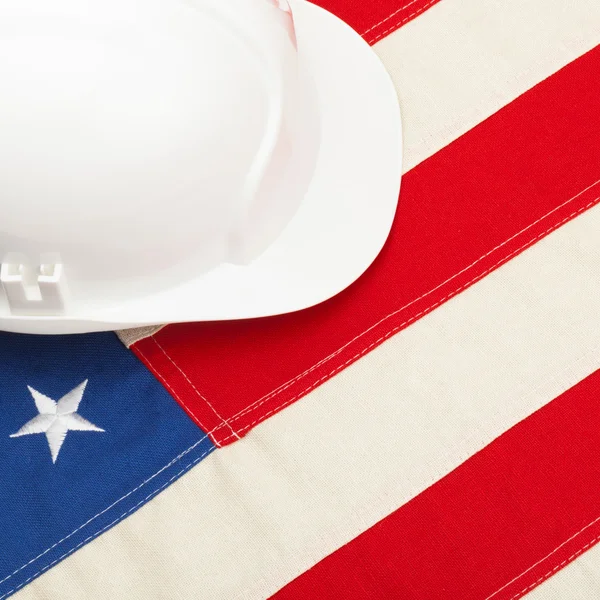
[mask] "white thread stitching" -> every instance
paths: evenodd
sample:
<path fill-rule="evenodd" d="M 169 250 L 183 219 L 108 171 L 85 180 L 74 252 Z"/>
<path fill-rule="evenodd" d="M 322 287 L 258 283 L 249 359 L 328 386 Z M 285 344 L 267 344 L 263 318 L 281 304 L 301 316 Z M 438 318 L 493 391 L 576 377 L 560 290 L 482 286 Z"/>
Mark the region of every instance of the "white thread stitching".
<path fill-rule="evenodd" d="M 412 0 L 407 4 L 402 6 L 389 15 L 385 18 L 368 29 L 361 34 L 363 36 L 375 29 L 395 16 L 395 15 L 409 7 L 419 0 Z"/>
<path fill-rule="evenodd" d="M 570 373 L 574 366 L 585 360 L 591 355 L 595 356 L 600 351 L 600 346 L 594 346 L 574 361 L 571 362 L 557 374 L 549 379 L 545 379 L 534 389 L 527 394 L 518 397 L 507 405 L 502 405 L 501 409 L 497 409 L 481 426 L 495 422 L 505 414 L 505 409 L 509 409 L 515 406 L 522 406 L 530 397 L 534 396 L 550 382 L 564 381 L 564 375 Z M 426 489 L 437 482 L 448 474 L 447 468 L 436 466 L 436 462 L 429 462 L 427 467 L 434 465 L 435 469 L 426 480 L 419 485 L 405 491 L 397 502 L 397 506 L 402 506 Z M 480 439 L 480 428 L 476 428 L 468 435 L 460 440 L 453 448 L 460 451 L 455 458 L 454 463 L 458 465 L 473 457 L 477 450 L 473 451 L 471 447 L 473 440 Z M 387 490 L 383 495 L 377 495 L 355 511 L 355 515 L 364 515 L 367 508 L 380 503 L 383 498 L 388 498 L 391 490 Z M 241 599 L 248 590 L 235 596 Z M 489 445 L 489 440 L 480 442 L 485 446 Z M 520 422 L 528 416 L 519 419 Z"/>
<path fill-rule="evenodd" d="M 104 513 L 123 499 L 130 495 L 136 491 L 141 487 L 148 481 L 153 478 L 161 472 L 172 465 L 183 456 L 188 453 L 200 444 L 209 434 L 213 433 L 213 430 L 198 440 L 195 444 L 179 455 L 145 482 L 118 500 L 106 509 L 97 515 L 98 516 Z M 27 583 L 41 573 L 49 568 L 54 564 L 59 561 L 70 553 L 74 552 L 78 547 L 83 544 L 91 538 L 87 538 L 83 543 L 73 548 L 69 553 L 65 553 L 63 556 L 41 570 L 29 579 L 18 586 L 19 587 L 14 588 L 1 597 L 0 596 L 0 600 L 2 600 L 9 594 L 18 589 Z M 61 542 L 58 542 L 55 544 L 46 551 L 28 563 L 0 582 L 0 584 L 5 581 L 24 568 L 58 545 Z M 174 476 L 174 479 L 184 471 L 190 468 L 210 452 L 210 448 L 198 458 L 182 470 L 178 475 Z M 572 365 L 576 364 L 582 360 L 591 353 L 595 353 L 598 349 L 597 346 L 590 351 L 585 354 L 580 358 L 576 361 L 570 364 Z M 428 482 L 426 486 L 427 487 L 432 484 L 440 478 L 440 474 L 436 475 L 432 475 Z M 96 517 L 94 517 L 91 519 L 69 535 L 65 537 L 62 541 L 70 537 L 79 530 L 86 525 Z M 462 455 L 458 459 L 461 463 L 472 455 L 472 453 L 467 453 Z M 463 440 L 465 443 L 475 436 L 475 433 Z M 570 558 L 572 558 L 584 551 L 589 545 L 583 548 L 577 553 Z M 173 478 L 169 482 L 157 490 L 156 490 L 154 495 L 159 491 L 168 485 Z M 121 518 L 136 508 L 135 507 L 129 511 L 121 516 Z M 101 533 L 104 529 L 97 532 L 96 537 Z M 150 494 L 143 502 L 148 499 L 153 495 Z M 537 389 L 531 392 L 533 394 Z M 112 524 L 106 527 L 105 529 L 111 526 Z M 591 541 L 590 545 L 595 542 Z M 254 424 L 252 424 L 247 428 L 249 428 Z M 513 597 L 511 600 L 515 600 Z M 580 533 L 584 530 L 582 529 Z"/>
<path fill-rule="evenodd" d="M 253 411 L 273 397 L 283 392 L 297 381 L 336 356 L 353 343 L 390 318 L 403 311 L 417 302 L 430 295 L 471 268 L 508 243 L 538 223 L 545 219 L 600 183 L 599 179 L 562 204 L 556 207 L 485 254 L 440 284 L 405 305 L 382 318 L 376 323 L 353 338 L 337 350 L 315 364 L 311 367 L 262 397 L 227 420 L 228 423 L 232 423 L 248 413 Z M 432 305 L 393 329 L 375 343 L 370 345 L 368 349 L 379 343 L 407 324 L 412 322 L 426 312 L 431 310 L 469 286 L 530 245 L 582 212 L 594 205 L 600 198 L 600 196 L 552 226 L 496 263 L 491 267 L 482 273 Z M 338 369 L 336 369 L 326 377 L 336 373 Z M 222 441 L 223 443 L 233 436 L 229 436 Z M 360 354 L 350 360 L 355 360 Z M 304 391 L 310 391 L 311 387 Z M 218 426 L 215 431 L 222 427 Z M 241 433 L 244 429 L 237 431 Z"/>
<path fill-rule="evenodd" d="M 280 393 L 286 389 L 291 385 L 334 357 L 357 340 L 377 327 L 390 318 L 403 311 L 424 298 L 430 295 L 471 268 L 508 243 L 567 204 L 571 202 L 596 185 L 600 183 L 600 179 L 595 182 L 571 198 L 531 224 L 503 242 L 467 266 L 432 289 L 425 293 L 384 317 L 364 331 L 356 336 L 341 347 L 302 373 L 296 376 L 269 393 L 262 397 L 253 404 L 228 419 L 230 422 L 241 416 L 256 404 L 267 399 L 276 393 Z M 541 236 L 545 235 L 554 228 L 559 226 L 578 213 L 576 212 L 546 231 Z M 600 198 L 597 198 L 581 210 L 586 210 L 595 202 Z M 539 240 L 539 236 L 533 240 L 534 241 Z M 526 246 L 524 244 L 517 252 Z M 470 285 L 471 282 L 465 285 Z"/>
<path fill-rule="evenodd" d="M 162 374 L 160 374 L 157 370 L 153 368 L 152 362 L 151 362 L 141 349 L 136 347 L 136 351 L 139 353 L 159 379 L 168 390 L 186 410 L 188 414 L 190 414 L 197 424 L 203 431 L 207 432 L 208 428 L 202 425 L 202 424 L 197 417 L 189 408 L 186 403 L 182 400 L 172 387 L 167 381 Z M 215 441 L 215 444 L 220 447 L 219 443 Z M 213 429 L 210 433 L 211 433 L 215 430 Z"/>
<path fill-rule="evenodd" d="M 38 555 L 17 569 L 0 581 L 1 584 L 7 581 L 23 569 L 27 567 L 71 537 L 83 528 L 134 493 L 144 486 L 161 473 L 172 466 L 187 454 L 192 451 L 210 435 L 207 433 L 186 450 L 181 453 L 160 469 L 132 490 L 92 517 L 69 534 L 58 541 Z"/>
<path fill-rule="evenodd" d="M 472 263 L 439 285 L 403 307 L 391 313 L 348 342 L 337 351 L 333 353 L 306 371 L 275 390 L 280 392 L 287 388 L 291 383 L 304 376 L 319 366 L 335 356 L 349 345 L 386 320 L 424 297 L 429 295 L 473 266 L 512 240 L 598 184 L 599 179 L 565 202 L 547 213 L 494 248 Z M 202 436 L 197 442 L 175 458 L 146 480 L 102 511 L 98 513 L 62 539 L 0 581 L 3 583 L 65 541 L 91 522 L 125 499 L 175 463 L 223 425 L 222 424 Z M 250 424 L 241 429 L 237 433 L 242 433 L 270 415 L 291 403 L 318 385 L 323 379 L 327 379 L 366 352 L 372 347 L 389 337 L 411 320 L 409 320 L 390 331 L 384 336 L 344 363 L 285 403 L 275 408 Z M 507 256 L 474 279 L 460 287 L 451 295 L 454 295 L 495 269 L 497 265 L 508 260 L 527 246 L 533 243 L 572 218 L 594 205 L 600 198 L 598 197 L 585 206 L 572 213 Z M 250 409 L 254 410 L 272 396 L 273 392 L 228 419 L 228 424 L 246 414 Z M 171 388 L 161 375 L 157 373 L 160 379 L 171 392 L 192 415 L 198 424 L 204 429 L 195 416 Z M 427 311 L 446 301 L 447 297 L 425 310 Z M 136 348 L 145 360 L 150 364 L 143 352 Z M 234 437 L 230 435 L 223 440 L 223 442 Z M 419 318 L 417 314 L 413 319 Z M 0 600 L 8 595 L 6 593 Z"/>
<path fill-rule="evenodd" d="M 80 406 L 88 383 L 87 379 L 62 396 L 59 400 L 55 400 L 41 393 L 29 385 L 27 387 L 35 403 L 38 413 L 34 418 L 29 420 L 15 433 L 11 434 L 9 438 L 17 438 L 23 436 L 45 434 L 53 464 L 57 462 L 62 446 L 69 431 L 75 430 L 91 432 L 106 432 L 79 414 Z M 51 428 L 58 424 L 62 430 L 59 435 L 52 435 Z"/>
<path fill-rule="evenodd" d="M 154 336 L 152 339 L 165 356 L 182 375 L 192 388 L 198 397 L 204 401 L 221 422 L 224 425 L 228 427 L 233 435 L 239 439 L 241 439 L 232 427 L 217 411 L 214 407 L 207 399 L 197 388 L 191 380 L 181 368 L 177 365 L 175 361 L 158 341 Z"/>
<path fill-rule="evenodd" d="M 374 347 L 390 337 L 405 326 L 415 321 L 423 315 L 439 306 L 491 272 L 527 247 L 536 242 L 536 241 L 578 214 L 585 211 L 596 203 L 600 198 L 599 196 L 592 202 L 571 214 L 558 224 L 547 230 L 498 262 L 488 269 L 436 303 L 427 308 L 391 330 L 341 365 L 337 367 L 328 374 L 319 379 L 310 386 L 286 402 L 276 407 L 264 415 L 253 421 L 251 424 L 239 429 L 238 433 L 241 434 L 251 428 L 259 422 L 265 419 L 274 413 L 282 409 L 314 389 L 322 383 L 368 352 Z M 225 444 L 232 436 L 228 436 L 221 441 Z M 230 419 L 231 422 L 236 419 Z"/>
<path fill-rule="evenodd" d="M 583 553 L 589 548 L 600 540 L 600 536 L 597 536 L 579 550 L 572 555 L 543 576 L 535 582 L 515 595 L 509 600 L 516 600 L 521 597 L 526 593 L 538 585 L 579 556 Z"/>
<path fill-rule="evenodd" d="M 296 401 L 299 398 L 309 392 L 314 388 L 318 387 L 321 381 L 317 381 L 293 398 L 287 401 L 283 404 L 276 407 L 264 415 L 262 415 L 254 421 L 240 429 L 239 432 L 242 433 L 250 429 L 258 423 L 264 420 L 274 413 L 282 409 Z M 347 365 L 345 364 L 332 372 L 332 374 L 342 369 Z M 495 412 L 490 421 L 501 413 Z M 599 347 L 595 347 L 591 352 L 597 351 Z M 322 378 L 325 379 L 331 376 L 330 374 Z M 430 483 L 434 482 L 438 479 L 432 479 Z M 229 435 L 224 441 L 231 438 Z M 468 441 L 473 436 L 466 438 Z M 350 360 L 354 360 L 358 357 L 355 357 Z M 575 361 L 574 365 L 579 361 Z"/>
<path fill-rule="evenodd" d="M 306 389 L 284 403 L 275 407 L 264 415 L 262 415 L 249 424 L 240 429 L 238 433 L 243 433 L 255 426 L 259 422 L 263 421 L 276 412 L 281 410 L 294 402 L 301 397 L 320 385 L 321 381 L 320 379 Z M 344 369 L 352 361 L 359 357 L 358 355 L 351 359 L 323 378 L 321 379 L 323 380 L 327 379 L 340 370 Z M 223 440 L 224 444 L 232 436 L 229 436 Z M 368 349 L 364 351 L 368 353 Z"/>
<path fill-rule="evenodd" d="M 420 14 L 440 0 L 430 0 L 429 2 L 402 19 L 394 25 L 384 31 L 372 39 L 368 41 L 369 44 L 373 44 L 385 36 L 389 33 L 398 28 L 410 20 L 414 17 Z"/>
<path fill-rule="evenodd" d="M 521 251 L 577 215 L 584 212 L 599 201 L 599 197 L 579 209 L 517 249 L 471 280 L 437 302 L 395 327 L 377 340 L 362 350 L 353 357 L 337 367 L 328 374 L 316 381 L 307 388 L 289 400 L 263 415 L 248 425 L 238 430 L 239 435 L 269 416 L 287 406 L 320 385 L 324 381 L 331 377 L 351 363 L 368 352 L 375 346 L 393 335 L 400 329 L 416 320 L 424 314 L 434 309 L 488 274 L 502 264 L 506 262 Z M 228 420 L 232 423 L 243 415 L 239 413 Z M 268 398 L 253 406 L 252 410 L 256 409 L 270 398 Z M 227 436 L 221 443 L 226 443 L 233 436 Z"/>
<path fill-rule="evenodd" d="M 213 450 L 213 448 L 210 448 L 183 468 L 175 475 L 160 487 L 155 490 L 112 522 L 88 537 L 77 545 L 50 563 L 23 582 L 0 596 L 0 600 L 2 600 L 14 592 L 20 589 L 32 580 L 50 568 L 55 564 L 71 554 L 84 545 L 117 523 L 161 491 L 177 478 L 192 467 Z"/>
<path fill-rule="evenodd" d="M 578 537 L 582 533 L 600 521 L 600 516 L 574 534 L 541 559 L 532 565 L 527 569 L 490 595 L 484 600 L 490 600 L 507 587 L 525 575 L 537 566 L 542 563 L 571 541 Z M 525 592 L 536 586 L 550 575 L 558 570 L 578 556 L 582 553 L 594 543 L 600 539 L 600 535 L 576 552 L 563 562 L 556 566 L 537 581 L 513 596 L 510 600 L 515 600 Z"/>

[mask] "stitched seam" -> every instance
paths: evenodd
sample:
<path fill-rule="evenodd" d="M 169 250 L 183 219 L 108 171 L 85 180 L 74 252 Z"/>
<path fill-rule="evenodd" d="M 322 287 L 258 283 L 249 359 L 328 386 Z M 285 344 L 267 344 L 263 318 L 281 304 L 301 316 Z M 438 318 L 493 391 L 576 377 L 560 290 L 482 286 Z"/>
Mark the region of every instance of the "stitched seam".
<path fill-rule="evenodd" d="M 600 517 L 598 517 L 570 537 L 541 559 L 486 598 L 485 600 L 490 600 L 510 585 L 522 577 L 549 558 L 567 544 L 572 541 L 588 529 L 600 521 Z M 537 585 L 578 556 L 600 539 L 599 535 L 591 541 L 558 565 L 549 571 L 537 581 L 519 592 L 515 595 L 509 600 L 515 600 Z"/>
<path fill-rule="evenodd" d="M 51 546 L 43 552 L 0 581 L 0 584 L 6 581 L 56 547 L 71 537 L 76 533 L 95 519 L 103 514 L 135 492 L 145 485 L 163 471 L 171 466 L 196 447 L 210 434 L 217 430 L 222 424 L 200 438 L 198 441 L 172 460 L 150 477 L 129 492 L 87 521 L 72 532 Z M 356 355 L 332 371 L 327 375 L 323 377 L 290 400 L 267 413 L 250 424 L 239 430 L 239 434 L 249 429 L 261 420 L 266 418 L 278 410 L 286 406 L 319 385 L 325 379 L 330 377 L 367 352 L 374 346 L 385 340 L 410 321 L 410 319 L 393 329 Z M 596 203 L 600 198 L 598 197 L 586 205 L 582 207 L 531 240 L 526 244 L 522 246 L 472 280 L 468 283 L 458 288 L 453 294 L 454 295 L 477 280 L 481 279 L 500 264 L 507 261 L 522 250 L 527 246 L 532 244 L 552 230 L 557 228 L 575 216 L 585 211 Z M 479 262 L 496 250 L 506 244 L 519 235 L 581 195 L 599 183 L 600 180 L 598 180 L 571 198 L 525 228 L 516 234 L 509 238 L 481 257 L 476 261 L 420 298 L 428 295 L 452 279 L 459 275 Z M 382 319 L 376 324 L 349 342 L 337 351 L 304 373 L 305 374 L 311 371 L 319 365 L 336 355 L 351 343 L 387 319 L 421 298 L 413 301 L 408 305 Z M 182 404 L 190 413 L 189 408 L 185 405 L 160 374 L 157 373 L 160 379 L 171 392 Z M 229 421 L 229 423 L 239 418 L 249 410 L 246 409 L 233 416 Z M 451 296 L 449 295 L 437 303 L 433 304 L 430 308 L 425 310 L 430 310 L 447 300 Z M 151 364 L 147 357 L 137 347 L 136 349 L 149 364 Z M 189 468 L 207 454 L 205 452 L 201 457 L 186 467 Z M 411 319 L 416 320 L 424 311 L 418 314 Z M 169 482 L 156 491 L 159 491 L 168 485 L 173 478 Z M 490 596 L 485 600 L 488 600 L 502 590 L 498 590 L 494 595 Z M 197 419 L 192 413 L 197 423 L 204 429 Z M 253 409 L 258 408 L 259 404 L 254 404 Z M 129 514 L 130 510 L 119 518 L 123 518 L 124 515 Z M 224 441 L 231 438 L 233 436 L 228 436 Z M 4 598 L 8 594 L 4 594 L 0 599 Z M 76 546 L 71 552 L 80 547 Z M 595 521 L 588 526 L 589 528 Z M 577 535 L 584 530 L 581 530 Z M 521 576 L 526 573 L 525 571 Z"/>
<path fill-rule="evenodd" d="M 429 2 L 402 19 L 394 25 L 384 31 L 373 38 L 367 43 L 373 44 L 385 36 L 389 33 L 403 25 L 410 20 L 423 12 L 434 4 L 440 0 L 430 0 Z"/>
<path fill-rule="evenodd" d="M 571 202 L 593 187 L 600 183 L 600 179 L 595 182 L 565 202 L 532 223 L 486 253 L 470 264 L 435 287 L 396 310 L 390 313 L 368 328 L 350 340 L 338 349 L 309 368 L 259 399 L 252 404 L 228 419 L 230 422 L 239 416 L 248 412 L 271 397 L 284 391 L 293 384 L 336 356 L 346 348 L 390 318 L 400 313 L 414 304 L 425 298 L 466 272 L 493 253 L 513 240 L 532 227 Z M 559 227 L 564 221 L 562 221 L 553 227 Z M 552 230 L 550 228 L 546 233 Z M 589 204 L 584 210 L 590 206 Z"/>
<path fill-rule="evenodd" d="M 300 397 L 311 391 L 313 387 L 318 387 L 319 383 L 317 383 L 305 390 L 292 399 L 288 401 L 284 404 L 275 408 L 264 416 L 260 417 L 250 424 L 241 429 L 240 428 L 240 433 L 252 428 L 255 425 L 272 414 L 292 403 Z M 576 364 L 581 360 L 590 354 L 594 354 L 600 347 L 596 347 L 592 350 L 584 354 L 582 358 L 572 363 L 572 365 Z M 530 394 L 526 395 L 520 398 L 527 398 L 539 390 L 544 384 L 544 382 Z M 488 421 L 493 420 L 503 413 L 500 411 L 496 411 Z M 472 440 L 477 435 L 475 432 L 472 436 L 467 436 L 463 442 Z M 431 479 L 430 483 L 434 483 L 439 477 Z M 553 382 L 556 378 L 548 380 Z"/>
<path fill-rule="evenodd" d="M 526 593 L 538 585 L 579 556 L 596 543 L 600 540 L 600 536 L 597 536 L 587 544 L 567 559 L 555 567 L 534 583 L 529 586 L 511 598 L 510 600 L 516 600 L 521 597 Z"/>
<path fill-rule="evenodd" d="M 384 23 L 388 21 L 400 12 L 404 10 L 417 2 L 419 0 L 412 0 L 407 4 L 402 6 L 380 21 L 362 33 L 361 35 L 364 36 Z"/>
<path fill-rule="evenodd" d="M 559 375 L 544 381 L 539 385 L 530 393 L 519 397 L 519 403 L 538 393 L 541 388 L 549 382 L 561 380 L 563 375 L 569 371 L 572 367 L 591 355 L 595 355 L 600 349 L 600 346 L 596 346 L 584 354 L 580 358 L 569 364 L 569 367 L 561 371 Z M 488 423 L 494 421 L 502 416 L 503 410 L 497 410 L 485 421 Z M 468 443 L 473 439 L 477 437 L 478 433 L 477 431 L 462 440 L 458 445 Z M 240 431 L 250 428 L 263 419 L 263 416 L 258 419 Z M 441 476 L 435 475 L 428 482 L 428 486 L 437 481 Z M 460 460 L 463 462 L 472 454 L 465 454 Z M 298 398 L 294 398 L 282 406 L 284 407 L 293 402 Z M 266 415 L 268 416 L 283 407 L 278 407 Z M 514 405 L 510 402 L 506 408 L 510 408 Z M 299 397 L 304 394 L 303 392 L 297 396 Z"/>
<path fill-rule="evenodd" d="M 395 327 L 355 355 L 318 380 L 286 402 L 276 407 L 250 424 L 238 430 L 239 435 L 277 411 L 282 409 L 306 394 L 359 358 L 370 351 L 374 347 L 389 338 L 402 328 L 410 324 L 456 295 L 474 283 L 478 281 L 520 252 L 574 217 L 590 208 L 600 200 L 600 196 L 574 212 L 506 256 L 489 268 L 432 305 Z M 228 420 L 233 422 L 251 410 L 246 409 Z M 252 406 L 251 411 L 255 410 L 270 398 L 266 398 L 259 403 Z M 233 436 L 227 436 L 221 443 L 225 443 Z"/>
<path fill-rule="evenodd" d="M 220 421 L 222 425 L 227 426 L 233 435 L 239 439 L 239 437 L 230 424 L 225 420 L 208 400 L 198 389 L 191 380 L 168 353 L 155 337 L 151 338 L 165 356 L 182 375 L 192 388 L 198 397 L 205 402 L 208 407 L 216 416 Z"/>
<path fill-rule="evenodd" d="M 161 472 L 172 465 L 183 456 L 188 453 L 200 444 L 200 443 L 209 436 L 205 435 L 189 448 L 183 452 L 174 459 L 150 478 L 141 484 L 136 488 L 121 498 L 99 514 L 100 515 L 104 513 L 123 499 L 130 495 L 144 485 L 148 481 L 153 478 Z M 561 371 L 561 375 L 566 372 L 575 365 L 588 356 L 595 353 L 600 347 L 595 347 L 581 356 L 580 358 L 570 364 L 568 368 Z M 211 448 L 202 455 L 181 471 L 178 475 L 182 474 L 184 470 L 189 470 L 189 468 L 195 464 L 210 452 Z M 42 556 L 45 552 L 23 566 L 8 577 L 1 581 L 0 582 L 1 583 L 5 581 L 11 577 L 23 568 L 27 566 Z M 436 474 L 431 477 L 426 484 L 426 488 L 440 479 L 440 474 Z M 458 461 L 462 463 L 462 462 L 474 454 L 472 452 L 464 453 L 458 457 Z M 477 436 L 474 433 L 462 440 L 462 444 L 458 444 L 457 447 L 460 445 L 464 445 L 470 442 L 470 440 Z M 519 402 L 520 404 L 522 399 L 534 394 L 545 384 L 543 383 L 530 393 L 522 397 L 520 397 Z M 0 597 L 1 600 L 9 594 L 23 586 L 28 582 L 24 582 L 24 583 L 6 593 L 4 596 Z M 62 540 L 63 541 L 69 537 L 70 537 L 76 532 L 89 523 L 92 519 L 90 520 Z M 30 580 L 36 576 L 49 568 L 56 563 L 52 563 L 32 577 Z M 410 493 L 407 497 L 403 504 L 414 494 Z M 61 542 L 56 542 L 49 550 L 57 546 Z M 156 493 L 168 485 L 166 484 L 158 489 Z M 549 381 L 552 381 L 558 379 L 558 376 L 550 379 Z M 70 553 L 65 553 L 59 560 L 60 560 Z M 71 553 L 75 551 L 80 545 L 71 550 Z M 128 511 L 121 516 L 122 519 L 124 515 L 131 511 Z M 104 529 L 98 532 L 96 536 L 100 534 Z M 146 498 L 148 499 L 153 495 L 151 494 Z M 495 419 L 497 412 L 492 419 Z M 86 541 L 90 539 L 88 537 Z M 107 528 L 111 526 L 109 525 Z"/>
<path fill-rule="evenodd" d="M 537 394 L 550 382 L 563 381 L 565 377 L 577 365 L 591 356 L 595 356 L 600 350 L 600 346 L 595 346 L 581 355 L 575 360 L 570 362 L 556 375 L 547 379 L 543 379 L 536 387 L 528 393 L 518 396 L 507 405 L 503 405 L 487 418 L 481 425 L 486 426 L 507 414 L 516 406 L 522 406 L 524 401 Z M 431 460 L 422 468 L 426 471 L 433 471 L 426 480 L 405 490 L 394 503 L 395 508 L 401 507 L 446 476 L 453 470 L 444 463 L 440 465 L 438 460 Z M 453 458 L 453 464 L 458 466 L 474 456 L 493 441 L 487 436 L 483 439 L 478 427 L 468 435 L 460 440 L 450 449 L 445 453 L 456 451 L 457 455 Z M 374 505 L 379 505 L 383 499 L 387 499 L 399 489 L 397 485 L 392 490 L 388 489 L 382 494 L 375 494 L 368 501 L 353 509 L 354 517 L 365 515 L 367 510 Z M 497 439 L 518 423 L 515 423 L 498 435 L 494 435 L 493 439 Z M 541 408 L 541 406 L 535 410 L 518 419 L 519 423 Z M 472 444 L 476 439 L 480 439 L 479 448 L 473 449 Z M 246 597 L 247 590 L 237 595 L 236 598 Z M 387 515 L 376 517 L 377 522 Z M 258 584 L 265 581 L 264 577 L 258 582 L 253 582 Z M 339 526 L 334 531 L 339 531 Z M 315 540 L 314 536 L 310 539 Z"/>
<path fill-rule="evenodd" d="M 41 553 L 17 569 L 0 581 L 1 584 L 7 581 L 22 570 L 30 565 L 62 543 L 67 540 L 83 528 L 134 493 L 140 489 L 164 471 L 172 466 L 187 454 L 193 450 L 209 436 L 205 434 L 191 446 L 185 450 L 156 472 L 145 480 L 140 484 L 129 492 L 89 519 L 66 536 L 52 545 Z"/>
<path fill-rule="evenodd" d="M 120 521 L 143 504 L 159 493 L 167 486 L 201 460 L 208 454 L 214 450 L 214 448 L 209 448 L 198 457 L 181 469 L 178 473 L 174 475 L 166 482 L 147 496 L 142 500 L 125 512 L 112 522 L 88 537 L 77 545 L 50 563 L 23 582 L 0 596 L 0 600 L 2 600 L 9 595 L 23 587 L 32 580 L 50 568 L 58 562 L 65 558 L 90 541 L 95 538 Z"/>
<path fill-rule="evenodd" d="M 274 396 L 278 395 L 290 387 L 295 383 L 336 356 L 353 343 L 386 321 L 439 289 L 477 264 L 494 252 L 544 219 L 557 210 L 563 207 L 599 183 L 600 179 L 555 209 L 491 250 L 469 265 L 431 290 L 405 305 L 401 308 L 389 314 L 345 344 L 340 348 L 308 369 L 259 399 L 249 406 L 229 418 L 227 422 L 232 423 L 244 415 L 256 409 Z M 598 197 L 574 212 L 523 245 L 468 282 L 435 303 L 396 327 L 390 332 L 368 347 L 369 349 L 385 339 L 399 328 L 411 323 L 426 312 L 435 308 L 470 285 L 477 281 L 520 252 L 524 249 L 577 215 L 591 208 L 600 198 Z M 338 370 L 334 370 L 328 377 Z"/>
<path fill-rule="evenodd" d="M 270 399 L 280 394 L 310 373 L 332 359 L 359 339 L 391 318 L 428 296 L 471 269 L 492 254 L 559 210 L 563 208 L 600 183 L 599 179 L 499 244 L 459 271 L 433 288 L 382 318 L 329 355 L 319 361 L 312 366 L 260 398 L 225 421 L 229 424 L 255 410 Z M 426 312 L 435 308 L 473 283 L 477 281 L 518 253 L 551 231 L 557 228 L 576 215 L 588 209 L 600 198 L 596 199 L 573 213 L 518 249 L 499 261 L 490 268 L 470 281 L 420 313 L 394 329 L 375 343 L 370 345 L 364 352 L 357 354 L 357 358 L 394 333 L 400 328 L 412 322 Z M 186 405 L 177 395 L 141 351 L 137 344 L 136 349 L 166 386 L 188 411 L 196 418 Z M 314 384 L 278 408 L 283 408 L 304 394 L 313 390 Z M 318 380 L 317 384 L 341 370 L 337 368 L 325 377 Z M 221 440 L 221 445 L 234 437 L 230 435 Z M 222 423 L 209 433 L 213 433 L 223 427 Z M 351 361 L 347 361 L 341 368 L 345 367 Z M 237 433 L 241 433 L 247 429 L 242 428 Z M 203 430 L 208 429 L 200 425 Z M 269 412 L 267 416 L 273 413 Z"/>
<path fill-rule="evenodd" d="M 153 372 L 167 389 L 180 404 L 186 409 L 187 413 L 191 415 L 193 419 L 202 430 L 208 434 L 212 433 L 213 430 L 209 432 L 207 427 L 203 426 L 199 419 L 197 417 L 189 408 L 183 400 L 175 391 L 165 378 L 153 365 L 153 364 L 140 348 L 136 345 L 136 350 L 141 356 Z M 218 442 L 215 441 L 216 446 L 220 446 Z"/>

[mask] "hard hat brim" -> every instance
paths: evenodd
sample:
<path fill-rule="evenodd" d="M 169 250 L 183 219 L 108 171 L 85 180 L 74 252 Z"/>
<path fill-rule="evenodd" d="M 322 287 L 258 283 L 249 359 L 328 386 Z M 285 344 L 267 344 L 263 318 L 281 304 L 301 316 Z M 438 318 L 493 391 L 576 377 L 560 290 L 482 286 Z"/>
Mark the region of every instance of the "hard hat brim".
<path fill-rule="evenodd" d="M 169 291 L 106 309 L 79 307 L 77 314 L 51 317 L 15 316 L 0 318 L 0 329 L 28 333 L 60 334 L 118 329 L 175 322 L 245 319 L 269 316 L 297 311 L 320 303 L 343 291 L 362 275 L 376 258 L 388 237 L 396 211 L 400 186 L 402 149 L 401 119 L 396 91 L 388 74 L 376 54 L 354 30 L 329 12 L 304 0 L 290 0 L 294 16 L 301 59 L 316 85 L 321 123 L 321 143 L 316 169 L 307 194 L 299 210 L 274 244 L 256 260 L 245 266 L 225 265 Z"/>

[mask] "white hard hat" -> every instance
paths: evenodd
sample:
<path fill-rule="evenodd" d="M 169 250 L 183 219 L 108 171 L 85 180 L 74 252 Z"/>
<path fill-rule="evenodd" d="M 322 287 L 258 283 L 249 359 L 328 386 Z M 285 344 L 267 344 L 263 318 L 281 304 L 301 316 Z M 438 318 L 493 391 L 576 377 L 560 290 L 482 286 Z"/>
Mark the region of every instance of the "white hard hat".
<path fill-rule="evenodd" d="M 172 322 L 252 318 L 299 310 L 328 299 L 356 280 L 373 261 L 387 239 L 395 211 L 400 183 L 401 129 L 395 88 L 375 54 L 354 30 L 329 13 L 303 0 L 189 0 L 0 0 L 0 292 L 0 329 L 27 333 L 73 333 Z"/>

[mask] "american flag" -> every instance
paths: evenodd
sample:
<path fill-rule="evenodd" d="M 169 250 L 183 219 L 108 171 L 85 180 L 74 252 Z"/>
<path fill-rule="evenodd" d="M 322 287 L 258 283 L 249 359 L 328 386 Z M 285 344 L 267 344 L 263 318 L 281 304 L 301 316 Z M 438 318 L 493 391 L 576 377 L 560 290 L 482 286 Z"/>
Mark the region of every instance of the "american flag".
<path fill-rule="evenodd" d="M 593 600 L 600 593 L 600 450 L 600 150 L 600 2 L 590 0 L 318 0 L 362 34 L 384 62 L 398 90 L 404 126 L 405 170 L 393 234 L 373 266 L 349 289 L 322 305 L 295 314 L 243 322 L 187 324 L 111 333 L 45 337 L 0 333 L 0 596 L 37 600 L 128 598 L 325 600 L 329 599 L 454 600 Z"/>

